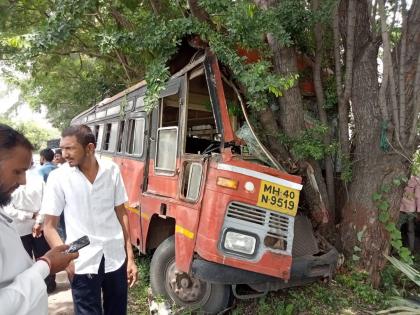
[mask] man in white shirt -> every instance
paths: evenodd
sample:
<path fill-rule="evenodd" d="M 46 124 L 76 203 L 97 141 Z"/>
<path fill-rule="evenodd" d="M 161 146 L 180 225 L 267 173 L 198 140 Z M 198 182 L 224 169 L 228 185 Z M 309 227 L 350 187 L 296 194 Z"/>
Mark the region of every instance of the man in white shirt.
<path fill-rule="evenodd" d="M 56 229 L 60 214 L 64 211 L 65 223 L 68 243 L 86 235 L 90 238 L 90 246 L 80 250 L 81 257 L 67 269 L 68 275 L 71 282 L 74 305 L 76 315 L 122 315 L 127 313 L 127 282 L 130 287 L 137 281 L 137 270 L 129 236 L 128 218 L 124 204 L 127 200 L 127 196 L 118 166 L 114 162 L 97 160 L 95 156 L 95 137 L 89 127 L 84 125 L 70 127 L 63 131 L 60 145 L 64 158 L 69 162 L 51 173 L 48 179 L 41 209 L 41 213 L 45 214 L 44 232 L 51 247 L 63 244 Z M 103 311 L 102 309 L 101 293 L 103 297 Z"/>
<path fill-rule="evenodd" d="M 24 185 L 26 181 L 25 173 L 31 162 L 33 146 L 23 135 L 6 125 L 0 124 L 0 271 L 0 314 L 5 315 L 27 315 L 31 314 L 48 315 L 48 299 L 44 279 L 50 272 L 55 273 L 62 270 L 68 266 L 69 262 L 77 257 L 79 253 L 66 254 L 67 245 L 56 247 L 48 252 L 35 263 L 30 259 L 23 246 L 19 236 L 12 224 L 12 220 L 3 212 L 3 208 L 11 201 L 11 194 L 20 185 Z"/>
<path fill-rule="evenodd" d="M 42 178 L 33 167 L 26 172 L 26 184 L 20 186 L 13 192 L 11 202 L 4 209 L 7 215 L 13 219 L 13 223 L 20 236 L 24 247 L 30 257 L 37 259 L 45 254 L 50 248 L 47 243 L 43 234 L 42 229 L 43 217 L 39 213 L 41 206 L 42 199 L 44 188 L 44 182 Z M 50 293 L 54 291 L 56 287 L 55 275 L 49 275 L 45 281 L 47 285 L 47 292 Z"/>

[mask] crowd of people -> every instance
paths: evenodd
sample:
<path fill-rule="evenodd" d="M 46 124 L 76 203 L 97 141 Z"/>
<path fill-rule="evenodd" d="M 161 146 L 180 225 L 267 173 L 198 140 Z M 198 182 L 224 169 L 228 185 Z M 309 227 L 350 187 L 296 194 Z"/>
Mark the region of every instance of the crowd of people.
<path fill-rule="evenodd" d="M 65 269 L 71 284 L 75 315 L 114 314 L 127 314 L 127 290 L 137 282 L 137 271 L 129 235 L 128 218 L 124 204 L 128 199 L 118 166 L 114 162 L 98 160 L 95 155 L 95 137 L 89 127 L 84 125 L 72 126 L 63 131 L 60 143 L 60 149 L 54 151 L 48 148 L 40 151 L 40 167 L 35 167 L 32 158 L 33 146 L 23 135 L 6 125 L 0 124 L 0 271 L 0 303 L 2 307 L 2 314 L 48 314 L 47 294 L 56 290 L 55 273 Z M 88 246 L 75 253 L 68 253 L 68 244 L 86 235 L 91 242 Z"/>

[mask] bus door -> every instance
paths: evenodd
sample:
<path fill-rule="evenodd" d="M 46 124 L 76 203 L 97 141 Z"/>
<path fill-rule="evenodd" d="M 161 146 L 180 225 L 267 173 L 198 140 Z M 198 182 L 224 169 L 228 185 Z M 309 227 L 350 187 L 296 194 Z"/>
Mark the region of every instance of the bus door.
<path fill-rule="evenodd" d="M 201 201 L 207 169 L 208 160 L 212 151 L 218 151 L 220 147 L 220 135 L 216 127 L 215 121 L 211 105 L 204 68 L 202 66 L 188 73 L 186 84 L 188 89 L 186 106 L 183 109 L 181 116 L 182 116 L 180 149 L 181 153 L 181 172 L 179 188 L 179 193 L 180 199 L 188 203 L 190 207 L 199 210 L 201 206 Z"/>
<path fill-rule="evenodd" d="M 126 114 L 126 118 L 119 122 L 118 129 L 118 135 L 115 155 L 114 160 L 119 166 L 125 185 L 128 197 L 128 201 L 127 206 L 130 225 L 130 236 L 133 244 L 141 248 L 142 244 L 142 230 L 140 222 L 140 205 L 139 200 L 144 176 L 147 148 L 146 150 L 145 132 L 147 125 L 147 116 L 145 111 L 135 111 Z"/>
<path fill-rule="evenodd" d="M 152 195 L 156 197 L 155 200 L 159 199 L 159 207 L 162 214 L 166 214 L 166 208 L 170 202 L 178 198 L 178 184 L 180 169 L 180 147 L 179 143 L 180 135 L 180 120 L 181 114 L 185 101 L 185 93 L 184 84 L 185 76 L 169 80 L 166 90 L 161 93 L 158 106 L 151 115 L 151 121 L 149 130 L 150 134 L 149 149 L 149 159 L 144 191 L 145 191 L 145 198 Z M 153 207 L 157 207 L 156 203 Z M 149 203 L 145 202 L 146 206 Z"/>

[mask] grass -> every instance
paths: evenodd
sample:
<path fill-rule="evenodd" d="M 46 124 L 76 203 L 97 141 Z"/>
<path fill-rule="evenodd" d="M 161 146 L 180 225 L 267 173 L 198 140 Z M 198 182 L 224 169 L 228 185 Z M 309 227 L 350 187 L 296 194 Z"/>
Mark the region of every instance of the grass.
<path fill-rule="evenodd" d="M 235 304 L 226 314 L 238 315 L 264 315 L 268 314 L 285 315 L 320 315 L 343 314 L 375 314 L 377 311 L 388 308 L 390 305 L 388 301 L 393 292 L 384 288 L 383 292 L 376 290 L 369 284 L 368 277 L 366 273 L 351 269 L 342 269 L 330 283 L 320 281 L 307 286 L 269 293 L 267 296 L 257 299 L 236 301 Z M 138 260 L 138 266 L 140 273 L 140 279 L 138 284 L 129 291 L 129 300 L 128 315 L 138 314 L 143 315 L 149 314 L 148 301 L 149 275 L 150 257 L 141 256 Z"/>
<path fill-rule="evenodd" d="M 151 257 L 147 256 L 140 256 L 137 261 L 137 264 L 139 272 L 139 279 L 137 284 L 133 288 L 129 289 L 128 298 L 128 315 L 144 315 L 149 314 L 148 296 L 149 280 L 149 273 L 150 263 Z"/>

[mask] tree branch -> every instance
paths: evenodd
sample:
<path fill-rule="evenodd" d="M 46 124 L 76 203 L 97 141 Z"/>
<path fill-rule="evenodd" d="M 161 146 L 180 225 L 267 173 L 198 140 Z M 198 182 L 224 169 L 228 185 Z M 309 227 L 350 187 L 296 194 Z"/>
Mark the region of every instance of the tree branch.
<path fill-rule="evenodd" d="M 349 123 L 348 118 L 348 113 L 349 109 L 348 105 L 351 89 L 353 66 L 354 33 L 355 23 L 355 6 L 354 1 L 350 1 L 348 12 L 347 42 L 346 47 L 346 74 L 344 92 L 342 85 L 341 60 L 341 56 L 340 52 L 341 48 L 340 43 L 339 18 L 338 7 L 340 3 L 337 3 L 334 13 L 333 25 L 334 37 L 335 64 L 336 70 L 336 80 L 338 100 L 339 136 L 342 154 L 343 154 L 345 158 L 349 158 L 350 152 L 350 146 L 348 126 Z"/>
<path fill-rule="evenodd" d="M 384 56 L 383 61 L 383 74 L 388 76 L 389 90 L 391 99 L 393 123 L 395 128 L 395 133 L 397 142 L 402 146 L 400 140 L 400 125 L 396 92 L 395 78 L 393 65 L 391 55 L 391 50 L 388 30 L 386 22 L 386 18 L 384 0 L 379 0 L 379 12 L 381 24 L 381 30 L 383 45 L 383 52 Z"/>
<path fill-rule="evenodd" d="M 371 31 L 373 35 L 373 37 L 375 37 L 376 31 L 376 16 L 377 0 L 373 1 L 375 2 L 373 4 L 371 0 L 367 0 L 368 4 L 369 16 L 371 28 Z"/>
<path fill-rule="evenodd" d="M 159 15 L 161 13 L 162 9 L 162 4 L 160 0 L 150 0 L 150 4 L 155 15 Z"/>
<path fill-rule="evenodd" d="M 327 114 L 324 107 L 325 100 L 322 83 L 321 70 L 323 51 L 323 39 L 324 29 L 319 21 L 314 26 L 314 32 L 316 43 L 315 60 L 315 64 L 313 68 L 313 74 L 319 115 L 321 123 L 327 126 L 328 122 Z M 335 220 L 335 196 L 334 173 L 334 169 L 331 156 L 329 154 L 325 156 L 326 180 L 330 216 L 333 224 Z M 331 142 L 330 130 L 328 128 L 323 140 L 325 146 L 328 147 Z M 319 0 L 312 0 L 313 13 L 319 10 Z"/>
<path fill-rule="evenodd" d="M 417 136 L 417 125 L 419 117 L 420 109 L 420 55 L 419 53 L 417 60 L 416 74 L 415 78 L 414 87 L 413 108 L 413 118 L 411 127 L 409 135 L 408 145 L 409 147 L 413 145 L 415 140 Z"/>
<path fill-rule="evenodd" d="M 406 45 L 407 37 L 407 28 L 408 26 L 407 19 L 406 0 L 401 0 L 402 9 L 401 11 L 402 19 L 401 42 L 401 47 L 399 65 L 399 80 L 398 78 L 399 86 L 399 99 L 400 111 L 401 133 L 401 137 L 403 142 L 405 142 L 407 138 L 406 119 L 406 96 L 405 73 L 405 67 L 406 53 L 407 43 Z"/>
<path fill-rule="evenodd" d="M 127 78 L 130 83 L 131 81 L 131 77 L 128 70 L 128 65 L 126 61 L 126 59 L 124 55 L 117 50 L 119 49 L 115 49 L 116 54 L 120 63 L 122 66 Z"/>
<path fill-rule="evenodd" d="M 193 16 L 202 22 L 207 22 L 213 29 L 215 26 L 213 22 L 212 22 L 208 13 L 202 8 L 200 6 L 198 2 L 198 0 L 188 0 L 189 7 Z"/>

